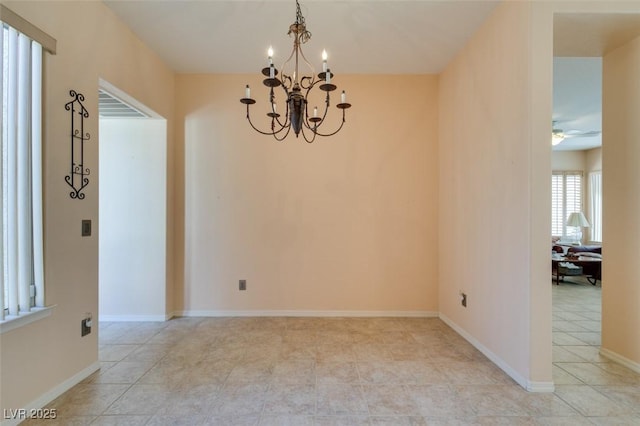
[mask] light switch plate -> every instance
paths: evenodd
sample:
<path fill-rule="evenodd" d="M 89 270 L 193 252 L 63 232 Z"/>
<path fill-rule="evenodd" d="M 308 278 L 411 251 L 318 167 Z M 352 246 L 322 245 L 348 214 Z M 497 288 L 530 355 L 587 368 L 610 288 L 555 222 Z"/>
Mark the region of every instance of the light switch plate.
<path fill-rule="evenodd" d="M 81 234 L 83 237 L 87 236 L 91 236 L 91 220 L 82 220 L 82 223 Z"/>

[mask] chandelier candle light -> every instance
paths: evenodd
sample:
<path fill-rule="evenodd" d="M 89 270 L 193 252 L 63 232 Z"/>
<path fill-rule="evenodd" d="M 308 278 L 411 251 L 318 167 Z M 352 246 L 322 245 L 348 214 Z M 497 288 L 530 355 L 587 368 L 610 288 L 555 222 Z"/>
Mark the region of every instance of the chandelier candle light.
<path fill-rule="evenodd" d="M 288 34 L 294 36 L 293 51 L 282 67 L 281 72 L 273 66 L 273 48 L 268 48 L 268 67 L 262 69 L 262 74 L 266 77 L 263 81 L 264 85 L 269 88 L 269 96 L 270 110 L 266 115 L 271 119 L 270 131 L 259 130 L 250 119 L 249 106 L 257 102 L 251 97 L 250 86 L 246 85 L 244 98 L 239 101 L 246 105 L 246 117 L 253 129 L 264 135 L 272 135 L 275 139 L 280 141 L 285 139 L 292 128 L 297 138 L 301 132 L 306 142 L 312 143 L 316 136 L 333 136 L 341 130 L 345 122 L 345 111 L 352 106 L 346 102 L 346 92 L 342 91 L 340 101 L 335 107 L 342 110 L 342 120 L 339 126 L 335 131 L 327 133 L 321 133 L 320 128 L 324 123 L 330 106 L 330 93 L 336 90 L 337 86 L 330 82 L 334 75 L 328 67 L 326 50 L 322 52 L 322 72 L 316 76 L 311 65 L 304 56 L 300 45 L 310 40 L 311 34 L 306 28 L 305 20 L 301 12 L 299 2 L 296 0 L 296 21 L 289 28 Z M 326 92 L 324 111 L 319 115 L 318 107 L 314 105 L 311 117 L 308 112 L 308 97 L 313 87 L 317 87 L 322 91 Z M 286 98 L 286 108 L 283 121 L 277 109 L 275 89 L 281 87 Z M 311 76 L 301 76 L 299 70 L 300 58 L 307 65 L 311 72 Z"/>

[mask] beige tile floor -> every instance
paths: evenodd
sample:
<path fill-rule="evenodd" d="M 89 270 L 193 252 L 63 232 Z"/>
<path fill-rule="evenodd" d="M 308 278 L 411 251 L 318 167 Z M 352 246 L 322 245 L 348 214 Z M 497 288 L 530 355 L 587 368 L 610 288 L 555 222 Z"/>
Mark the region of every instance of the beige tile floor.
<path fill-rule="evenodd" d="M 340 425 L 595 425 L 640 425 L 640 376 L 598 356 L 600 321 L 600 287 L 566 284 L 554 287 L 554 379 L 558 388 L 554 394 L 529 394 L 439 319 L 391 318 L 181 318 L 162 323 L 100 323 L 100 350 L 101 370 L 48 405 L 58 410 L 58 419 L 44 424 L 81 425 Z"/>

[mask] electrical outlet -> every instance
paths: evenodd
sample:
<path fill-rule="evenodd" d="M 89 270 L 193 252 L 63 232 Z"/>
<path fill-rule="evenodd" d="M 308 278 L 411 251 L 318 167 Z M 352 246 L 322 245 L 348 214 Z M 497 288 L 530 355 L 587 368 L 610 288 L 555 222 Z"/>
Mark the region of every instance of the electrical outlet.
<path fill-rule="evenodd" d="M 246 289 L 246 280 L 239 280 L 239 290 L 241 291 L 245 291 Z"/>
<path fill-rule="evenodd" d="M 467 307 L 467 295 L 465 293 L 461 293 L 461 303 L 463 307 Z"/>
<path fill-rule="evenodd" d="M 83 337 L 91 333 L 92 321 L 92 317 L 91 313 L 87 313 L 84 318 L 81 322 L 81 337 Z"/>
<path fill-rule="evenodd" d="M 91 333 L 90 321 L 92 320 L 83 319 L 81 323 L 81 337 L 83 337 Z"/>

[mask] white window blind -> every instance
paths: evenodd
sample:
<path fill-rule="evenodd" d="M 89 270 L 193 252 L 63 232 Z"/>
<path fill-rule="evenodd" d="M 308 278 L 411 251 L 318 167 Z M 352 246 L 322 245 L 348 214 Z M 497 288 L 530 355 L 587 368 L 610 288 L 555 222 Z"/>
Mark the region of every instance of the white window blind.
<path fill-rule="evenodd" d="M 595 242 L 602 242 L 602 175 L 601 171 L 589 173 L 589 207 L 591 226 L 591 240 Z"/>
<path fill-rule="evenodd" d="M 554 171 L 552 175 L 552 236 L 562 237 L 563 239 L 568 238 L 566 222 L 569 215 L 574 212 L 582 211 L 582 172 L 564 171 Z"/>
<path fill-rule="evenodd" d="M 42 46 L 5 23 L 0 23 L 3 27 L 0 34 L 2 61 L 0 93 L 2 97 L 1 138 L 1 157 L 2 167 L 0 191 L 0 201 L 2 209 L 0 280 L 0 321 L 9 320 L 30 312 L 33 306 L 44 307 L 42 208 L 41 104 L 42 82 Z"/>

